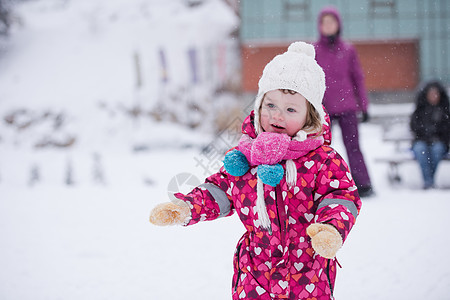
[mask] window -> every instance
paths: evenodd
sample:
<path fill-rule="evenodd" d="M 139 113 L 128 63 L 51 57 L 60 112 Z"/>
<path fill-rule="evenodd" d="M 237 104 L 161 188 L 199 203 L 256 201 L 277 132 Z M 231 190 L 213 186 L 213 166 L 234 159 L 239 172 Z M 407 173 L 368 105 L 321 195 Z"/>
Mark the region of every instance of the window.
<path fill-rule="evenodd" d="M 396 17 L 397 15 L 397 5 L 396 0 L 385 1 L 379 0 L 369 0 L 369 10 L 368 10 L 370 18 L 387 17 Z"/>
<path fill-rule="evenodd" d="M 311 18 L 310 4 L 310 0 L 283 0 L 283 17 L 287 20 L 310 20 Z"/>

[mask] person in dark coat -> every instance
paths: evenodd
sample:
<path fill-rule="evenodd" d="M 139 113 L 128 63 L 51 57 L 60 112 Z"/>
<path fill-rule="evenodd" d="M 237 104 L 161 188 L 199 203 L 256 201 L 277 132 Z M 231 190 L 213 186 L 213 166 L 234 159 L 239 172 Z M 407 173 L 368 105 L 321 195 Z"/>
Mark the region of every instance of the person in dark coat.
<path fill-rule="evenodd" d="M 340 36 L 342 27 L 340 15 L 336 8 L 329 6 L 322 9 L 318 18 L 318 23 L 320 35 L 320 39 L 315 43 L 316 53 L 316 60 L 323 69 L 326 76 L 326 88 L 323 103 L 330 115 L 331 121 L 337 121 L 342 131 L 343 140 L 347 153 L 351 172 L 356 183 L 361 197 L 369 196 L 373 194 L 372 186 L 363 155 L 360 149 L 359 143 L 358 122 L 358 113 L 362 113 L 363 121 L 367 121 L 369 117 L 367 111 L 369 102 L 364 82 L 364 77 L 361 69 L 356 51 L 353 46 L 343 41 Z"/>
<path fill-rule="evenodd" d="M 411 129 L 414 135 L 414 139 L 412 148 L 416 158 L 421 168 L 424 184 L 424 189 L 434 188 L 436 171 L 439 163 L 449 151 L 450 137 L 450 122 L 449 99 L 447 92 L 440 82 L 434 81 L 428 83 L 417 95 L 416 109 L 411 117 L 410 124 Z"/>

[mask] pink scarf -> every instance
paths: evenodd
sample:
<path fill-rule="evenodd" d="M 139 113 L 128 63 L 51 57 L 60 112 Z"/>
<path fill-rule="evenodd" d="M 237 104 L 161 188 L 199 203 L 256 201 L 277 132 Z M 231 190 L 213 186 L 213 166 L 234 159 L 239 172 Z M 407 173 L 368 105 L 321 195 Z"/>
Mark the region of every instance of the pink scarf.
<path fill-rule="evenodd" d="M 324 144 L 324 140 L 322 136 L 315 138 L 308 138 L 303 141 L 294 140 L 286 134 L 273 133 L 267 132 L 261 132 L 255 139 L 246 134 L 242 136 L 239 142 L 239 150 L 244 154 L 251 165 L 259 165 L 264 164 L 273 165 L 278 163 L 283 160 L 287 160 L 296 159 L 303 156 Z"/>

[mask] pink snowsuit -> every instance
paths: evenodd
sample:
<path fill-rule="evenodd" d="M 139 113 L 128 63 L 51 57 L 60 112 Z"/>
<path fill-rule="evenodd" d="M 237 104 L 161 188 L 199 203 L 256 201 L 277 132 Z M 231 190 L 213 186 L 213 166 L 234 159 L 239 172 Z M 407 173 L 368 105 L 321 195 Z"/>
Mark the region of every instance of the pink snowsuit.
<path fill-rule="evenodd" d="M 297 170 L 297 185 L 289 189 L 284 178 L 274 187 L 264 184 L 264 197 L 272 228 L 272 234 L 254 225 L 254 220 L 258 218 L 255 208 L 257 195 L 256 186 L 257 182 L 256 167 L 250 165 L 250 170 L 242 176 L 232 176 L 222 167 L 219 172 L 207 178 L 204 183 L 186 195 L 178 193 L 176 197 L 187 202 L 191 209 L 192 218 L 187 225 L 231 215 L 235 210 L 247 230 L 239 241 L 234 257 L 234 272 L 232 284 L 233 299 L 331 299 L 336 275 L 336 261 L 324 258 L 316 254 L 311 245 L 311 240 L 306 233 L 306 228 L 314 222 L 331 224 L 337 229 L 345 241 L 355 221 L 361 207 L 361 201 L 347 165 L 337 152 L 330 147 L 331 134 L 328 126 L 324 126 L 323 136 L 325 140 L 325 144 L 294 160 Z M 252 138 L 256 137 L 252 114 L 245 119 L 241 130 Z M 285 160 L 279 163 L 286 169 Z"/>

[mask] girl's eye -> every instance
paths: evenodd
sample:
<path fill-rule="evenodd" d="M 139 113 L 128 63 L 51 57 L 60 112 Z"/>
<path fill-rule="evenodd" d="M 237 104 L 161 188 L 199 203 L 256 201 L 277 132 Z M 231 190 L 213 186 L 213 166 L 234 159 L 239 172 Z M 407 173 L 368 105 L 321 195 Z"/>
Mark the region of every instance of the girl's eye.
<path fill-rule="evenodd" d="M 269 103 L 266 105 L 270 108 L 274 108 L 276 106 L 274 104 L 270 103 Z"/>
<path fill-rule="evenodd" d="M 296 110 L 292 108 L 288 108 L 287 111 L 290 112 L 296 112 Z"/>

